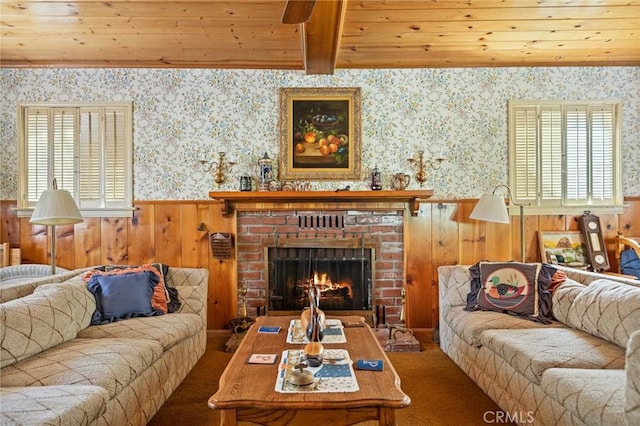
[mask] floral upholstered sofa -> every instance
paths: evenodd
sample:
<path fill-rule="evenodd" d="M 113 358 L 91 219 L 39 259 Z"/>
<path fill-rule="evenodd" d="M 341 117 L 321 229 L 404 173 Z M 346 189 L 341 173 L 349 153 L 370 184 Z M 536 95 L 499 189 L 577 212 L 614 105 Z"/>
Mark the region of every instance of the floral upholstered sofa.
<path fill-rule="evenodd" d="M 551 425 L 640 425 L 640 286 L 640 282 L 574 269 L 557 267 L 567 277 L 549 293 L 547 289 L 536 295 L 536 303 L 550 300 L 551 321 L 533 321 L 529 318 L 492 310 L 469 310 L 468 305 L 473 272 L 466 266 L 439 266 L 439 327 L 441 349 L 462 369 L 501 407 L 507 419 L 520 424 Z M 510 289 L 502 286 L 502 294 Z"/>
<path fill-rule="evenodd" d="M 110 299 L 116 292 L 115 287 L 102 286 L 100 296 L 90 289 L 93 281 L 87 282 L 88 270 L 56 276 L 55 281 L 65 277 L 61 282 L 43 283 L 33 286 L 31 294 L 24 294 L 28 286 L 4 294 L 0 309 L 0 424 L 5 425 L 146 425 L 203 354 L 206 346 L 206 305 L 208 282 L 208 269 L 170 268 L 162 278 L 166 288 L 174 288 L 175 312 L 159 313 L 154 305 L 151 312 L 141 316 L 129 313 L 116 320 L 108 319 L 107 309 L 126 305 L 133 299 L 129 296 L 109 308 Z M 115 278 L 95 279 L 96 283 L 124 283 L 123 279 L 137 274 L 123 274 Z M 144 284 L 154 289 L 158 285 Z M 18 296 L 8 301 L 11 294 Z"/>

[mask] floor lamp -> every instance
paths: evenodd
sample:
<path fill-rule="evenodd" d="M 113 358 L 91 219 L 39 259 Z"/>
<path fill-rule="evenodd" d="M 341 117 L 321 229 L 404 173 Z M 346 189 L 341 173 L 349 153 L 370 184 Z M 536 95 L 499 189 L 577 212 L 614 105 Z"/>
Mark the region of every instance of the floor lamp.
<path fill-rule="evenodd" d="M 83 219 L 77 206 L 69 192 L 65 190 L 58 190 L 55 178 L 53 181 L 53 189 L 49 189 L 44 191 L 35 207 L 30 220 L 30 223 L 42 225 L 48 225 L 50 228 L 51 275 L 55 275 L 56 271 L 55 263 L 56 262 L 55 225 L 62 225 L 80 223 Z"/>
<path fill-rule="evenodd" d="M 495 194 L 496 190 L 502 187 L 506 188 L 511 204 L 519 206 L 520 222 L 520 239 L 522 263 L 526 261 L 525 247 L 524 218 L 524 204 L 517 204 L 513 202 L 513 196 L 510 187 L 504 184 L 498 184 L 493 190 L 492 194 L 483 194 L 469 217 L 473 219 L 491 222 L 504 223 L 510 223 L 510 221 L 504 197 Z"/>

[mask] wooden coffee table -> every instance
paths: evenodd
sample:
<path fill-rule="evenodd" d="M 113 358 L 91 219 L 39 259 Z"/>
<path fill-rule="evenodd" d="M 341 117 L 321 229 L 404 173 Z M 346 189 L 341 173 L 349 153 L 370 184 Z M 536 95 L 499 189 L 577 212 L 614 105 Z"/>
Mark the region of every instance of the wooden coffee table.
<path fill-rule="evenodd" d="M 358 317 L 336 317 L 347 324 L 362 322 L 363 327 L 345 327 L 346 343 L 325 344 L 325 349 L 346 349 L 354 363 L 359 359 L 377 359 L 385 361 L 383 371 L 355 370 L 359 390 L 355 392 L 321 393 L 312 392 L 282 393 L 274 391 L 282 351 L 302 349 L 303 344 L 286 344 L 287 332 L 290 322 L 298 317 L 262 316 L 252 325 L 221 376 L 218 390 L 208 401 L 209 407 L 221 410 L 221 425 L 235 425 L 241 422 L 279 425 L 312 424 L 350 425 L 369 420 L 377 420 L 380 425 L 396 425 L 395 410 L 410 405 L 410 398 L 400 389 L 400 379 L 369 326 Z M 248 364 L 248 360 L 252 353 L 269 354 L 278 354 L 278 361 L 274 364 Z M 256 332 L 262 325 L 282 327 L 278 334 L 266 334 Z"/>

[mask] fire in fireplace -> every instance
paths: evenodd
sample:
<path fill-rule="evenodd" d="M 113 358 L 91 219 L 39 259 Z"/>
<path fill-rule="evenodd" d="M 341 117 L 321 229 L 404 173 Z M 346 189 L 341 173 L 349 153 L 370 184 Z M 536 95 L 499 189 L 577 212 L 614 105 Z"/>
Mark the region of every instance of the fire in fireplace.
<path fill-rule="evenodd" d="M 320 291 L 320 308 L 325 311 L 338 311 L 371 310 L 373 287 L 372 280 L 373 248 L 364 246 L 356 247 L 332 247 L 332 245 L 340 245 L 340 240 L 332 240 L 308 241 L 303 239 L 296 241 L 295 247 L 277 246 L 267 248 L 267 270 L 268 281 L 267 286 L 268 304 L 270 312 L 279 311 L 299 311 L 308 306 L 308 290 L 315 285 Z"/>

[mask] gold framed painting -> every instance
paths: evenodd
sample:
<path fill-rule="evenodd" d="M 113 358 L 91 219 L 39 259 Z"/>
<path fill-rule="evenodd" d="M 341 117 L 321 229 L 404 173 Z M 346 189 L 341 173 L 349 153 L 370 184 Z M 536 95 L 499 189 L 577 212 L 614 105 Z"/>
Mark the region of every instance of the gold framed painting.
<path fill-rule="evenodd" d="M 361 88 L 282 88 L 280 92 L 280 141 L 279 180 L 361 180 Z"/>
<path fill-rule="evenodd" d="M 540 248 L 540 252 L 542 261 L 554 264 L 558 264 L 575 267 L 586 267 L 588 262 L 586 248 L 582 232 L 577 231 L 538 231 L 538 237 Z"/>

